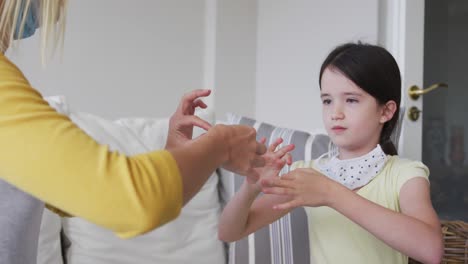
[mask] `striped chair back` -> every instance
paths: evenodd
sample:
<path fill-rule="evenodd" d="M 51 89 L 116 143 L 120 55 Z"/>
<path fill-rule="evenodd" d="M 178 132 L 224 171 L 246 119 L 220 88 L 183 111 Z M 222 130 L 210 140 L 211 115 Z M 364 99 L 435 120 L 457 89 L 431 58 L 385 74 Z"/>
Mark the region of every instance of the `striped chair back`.
<path fill-rule="evenodd" d="M 280 219 L 245 238 L 229 245 L 229 264 L 277 264 L 310 263 L 309 243 L 308 226 L 307 217 L 303 208 L 297 208 L 290 213 Z M 250 118 L 237 116 L 230 113 L 227 123 L 234 124 L 240 124 L 252 126 L 257 129 L 257 140 L 265 136 L 268 145 L 279 137 L 283 138 L 283 144 L 295 144 L 296 148 L 291 153 L 293 161 L 314 159 L 329 150 L 331 146 L 329 136 L 322 134 L 317 134 L 313 135 L 307 132 L 277 127 L 273 125 L 256 121 Z M 245 178 L 223 169 L 221 173 L 224 190 L 224 199 L 228 201 L 240 187 Z M 286 166 L 280 174 L 288 173 L 290 167 Z"/>

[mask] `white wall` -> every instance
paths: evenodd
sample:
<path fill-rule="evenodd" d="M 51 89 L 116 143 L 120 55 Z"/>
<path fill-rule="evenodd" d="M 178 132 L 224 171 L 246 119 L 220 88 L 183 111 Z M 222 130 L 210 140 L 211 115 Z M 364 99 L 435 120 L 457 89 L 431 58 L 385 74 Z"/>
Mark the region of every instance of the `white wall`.
<path fill-rule="evenodd" d="M 241 115 L 251 116 L 255 116 L 255 107 L 257 100 L 255 96 L 256 74 L 256 56 L 257 52 L 256 48 L 257 30 L 257 1 L 247 0 L 237 0 L 233 1 L 225 0 L 217 2 L 216 33 L 216 46 L 215 89 L 216 93 L 215 100 L 217 118 L 223 120 L 226 112 L 234 112 Z"/>
<path fill-rule="evenodd" d="M 204 51 L 204 18 L 205 6 L 204 1 L 166 0 L 141 0 L 137 1 L 119 0 L 80 0 L 70 2 L 66 39 L 62 62 L 57 59 L 50 63 L 45 70 L 41 69 L 39 57 L 38 36 L 26 40 L 16 54 L 9 51 L 9 56 L 18 64 L 32 84 L 45 95 L 64 94 L 75 109 L 101 115 L 110 118 L 126 116 L 143 116 L 162 117 L 169 116 L 175 109 L 180 97 L 187 91 L 203 87 Z"/>
<path fill-rule="evenodd" d="M 361 40 L 366 42 L 377 43 L 378 29 L 378 0 L 356 0 L 350 1 L 336 0 L 320 1 L 298 0 L 289 1 L 273 0 L 258 0 L 257 57 L 256 106 L 256 115 L 258 119 L 269 121 L 283 126 L 310 131 L 322 127 L 320 94 L 318 82 L 318 76 L 321 64 L 332 48 L 344 42 Z"/>
<path fill-rule="evenodd" d="M 196 1 L 180 0 L 143 0 L 132 2 L 126 0 L 70 1 L 69 20 L 62 62 L 55 60 L 44 70 L 40 66 L 37 36 L 27 40 L 20 48 L 20 55 L 9 54 L 25 73 L 35 87 L 45 95 L 64 94 L 76 110 L 89 112 L 111 118 L 127 116 L 142 116 L 163 117 L 171 115 L 184 92 L 202 87 L 215 89 L 214 102 L 218 119 L 224 119 L 225 112 L 233 112 L 284 126 L 311 131 L 322 126 L 318 82 L 319 67 L 328 52 L 335 46 L 346 41 L 360 40 L 377 43 L 378 19 L 378 0 L 338 0 L 320 1 L 298 0 L 285 1 L 279 0 L 200 0 Z"/>

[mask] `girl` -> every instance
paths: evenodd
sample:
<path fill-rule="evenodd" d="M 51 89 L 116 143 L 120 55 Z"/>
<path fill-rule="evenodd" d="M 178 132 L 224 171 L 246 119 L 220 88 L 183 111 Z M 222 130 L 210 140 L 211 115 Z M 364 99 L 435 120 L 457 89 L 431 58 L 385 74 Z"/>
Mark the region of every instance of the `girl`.
<path fill-rule="evenodd" d="M 429 192 L 428 168 L 419 162 L 399 158 L 395 148 L 390 140 L 390 136 L 397 122 L 401 96 L 399 67 L 391 54 L 381 47 L 361 43 L 355 44 L 350 43 L 338 47 L 331 52 L 322 65 L 319 78 L 323 108 L 323 121 L 327 132 L 337 149 L 337 153 L 329 153 L 313 161 L 300 161 L 293 164 L 291 172 L 279 178 L 278 173 L 285 164 L 292 164 L 288 153 L 293 147 L 287 146 L 275 151 L 281 141 L 273 142 L 265 155 L 268 165 L 260 171 L 262 175 L 260 181 L 252 185 L 246 181 L 223 211 L 219 227 L 219 238 L 225 241 L 235 241 L 282 217 L 296 207 L 304 206 L 309 220 L 310 254 L 316 263 L 382 263 L 395 264 L 408 262 L 408 256 L 424 263 L 440 263 L 443 249 L 441 229 L 437 216 L 431 204 Z M 261 190 L 266 194 L 256 200 Z"/>

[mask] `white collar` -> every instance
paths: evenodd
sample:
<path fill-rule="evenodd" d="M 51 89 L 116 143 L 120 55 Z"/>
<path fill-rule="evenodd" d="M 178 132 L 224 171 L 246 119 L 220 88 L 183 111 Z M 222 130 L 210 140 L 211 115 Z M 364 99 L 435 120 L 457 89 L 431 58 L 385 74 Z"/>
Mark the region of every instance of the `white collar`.
<path fill-rule="evenodd" d="M 339 159 L 337 154 L 326 153 L 318 158 L 315 162 L 318 169 L 328 177 L 342 184 L 352 190 L 363 186 L 368 183 L 380 173 L 385 165 L 388 158 L 379 145 L 377 147 L 365 155 L 355 158 L 343 160 Z"/>

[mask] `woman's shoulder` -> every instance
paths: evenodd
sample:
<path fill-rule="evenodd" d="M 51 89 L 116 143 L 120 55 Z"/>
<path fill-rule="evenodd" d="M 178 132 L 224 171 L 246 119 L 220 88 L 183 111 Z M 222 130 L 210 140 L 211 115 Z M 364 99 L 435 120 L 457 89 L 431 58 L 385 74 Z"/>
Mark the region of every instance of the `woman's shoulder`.
<path fill-rule="evenodd" d="M 10 81 L 12 80 L 19 81 L 17 80 L 25 81 L 27 82 L 24 76 L 17 66 L 8 58 L 4 55 L 0 53 L 0 67 L 1 79 Z M 20 80 L 23 79 L 25 80 Z"/>
<path fill-rule="evenodd" d="M 44 104 L 45 102 L 42 97 L 42 96 L 37 90 L 32 87 L 19 68 L 5 56 L 2 54 L 0 54 L 0 103 L 4 110 L 9 106 L 11 106 L 16 109 L 19 103 L 23 105 L 27 103 L 28 104 Z"/>
<path fill-rule="evenodd" d="M 20 69 L 11 61 L 4 55 L 0 53 L 0 104 L 4 107 L 6 106 L 5 102 L 11 102 L 17 106 L 17 100 L 22 100 L 23 105 L 25 100 L 29 103 L 34 103 L 38 102 L 45 103 L 40 101 L 42 100 L 37 100 L 38 98 L 42 99 L 42 95 L 35 89 L 31 85 Z"/>

